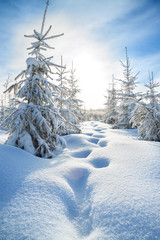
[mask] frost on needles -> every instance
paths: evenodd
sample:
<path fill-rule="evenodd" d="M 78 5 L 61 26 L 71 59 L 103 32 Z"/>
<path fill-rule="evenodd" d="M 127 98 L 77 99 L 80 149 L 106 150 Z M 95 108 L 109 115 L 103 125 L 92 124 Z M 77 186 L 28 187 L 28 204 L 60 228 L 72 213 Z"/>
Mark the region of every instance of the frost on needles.
<path fill-rule="evenodd" d="M 23 149 L 36 155 L 40 157 L 44 157 L 48 158 L 53 156 L 53 151 L 59 147 L 63 147 L 65 144 L 64 140 L 57 134 L 58 130 L 61 126 L 63 119 L 59 113 L 58 109 L 55 106 L 55 99 L 53 98 L 57 95 L 58 87 L 52 83 L 52 79 L 51 75 L 52 73 L 51 66 L 62 67 L 51 62 L 52 57 L 46 57 L 41 53 L 49 49 L 54 49 L 48 45 L 47 40 L 62 36 L 63 34 L 52 36 L 48 36 L 51 29 L 51 25 L 45 33 L 44 28 L 46 14 L 49 3 L 49 1 L 47 1 L 42 23 L 41 32 L 34 30 L 34 34 L 24 36 L 35 40 L 31 44 L 32 46 L 28 48 L 30 57 L 26 59 L 27 68 L 20 73 L 16 78 L 16 80 L 20 79 L 19 81 L 10 87 L 7 91 L 16 90 L 16 95 L 19 101 L 18 107 L 9 115 L 3 124 L 9 129 L 10 136 L 6 143 Z"/>

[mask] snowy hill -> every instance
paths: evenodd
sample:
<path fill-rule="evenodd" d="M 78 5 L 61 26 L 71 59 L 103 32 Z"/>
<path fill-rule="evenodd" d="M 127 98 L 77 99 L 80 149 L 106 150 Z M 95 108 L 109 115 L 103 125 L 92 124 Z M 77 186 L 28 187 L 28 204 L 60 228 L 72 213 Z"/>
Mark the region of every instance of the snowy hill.
<path fill-rule="evenodd" d="M 160 186 L 159 182 L 160 174 L 160 142 L 148 142 L 138 140 L 136 130 L 123 130 L 111 129 L 110 126 L 100 122 L 86 122 L 82 124 L 82 134 L 67 135 L 65 138 L 68 147 L 61 152 L 55 152 L 55 158 L 51 159 L 42 159 L 34 156 L 22 150 L 1 144 L 0 147 L 0 240 L 6 240 L 84 240 L 151 240 L 160 239 Z M 0 143 L 4 142 L 5 136 L 2 131 L 0 137 Z"/>

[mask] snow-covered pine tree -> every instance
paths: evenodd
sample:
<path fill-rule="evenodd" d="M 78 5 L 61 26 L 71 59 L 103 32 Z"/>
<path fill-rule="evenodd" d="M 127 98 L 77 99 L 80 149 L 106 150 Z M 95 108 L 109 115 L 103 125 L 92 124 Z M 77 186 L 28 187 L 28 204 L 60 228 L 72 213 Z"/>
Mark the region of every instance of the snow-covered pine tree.
<path fill-rule="evenodd" d="M 12 81 L 11 78 L 11 74 L 8 74 L 8 77 L 3 85 L 4 89 L 5 87 L 4 100 L 4 108 L 5 110 L 4 119 L 8 117 L 15 108 L 14 107 L 14 93 L 12 94 L 6 90 L 9 88 L 9 84 L 10 86 Z"/>
<path fill-rule="evenodd" d="M 17 109 L 6 119 L 5 124 L 9 130 L 10 136 L 6 143 L 12 145 L 16 146 L 32 153 L 40 157 L 53 157 L 53 150 L 60 146 L 64 146 L 64 140 L 57 133 L 59 125 L 60 114 L 54 104 L 53 95 L 56 95 L 57 87 L 51 82 L 51 78 L 50 74 L 52 73 L 51 68 L 53 66 L 59 66 L 51 62 L 52 57 L 46 58 L 41 52 L 53 48 L 48 45 L 47 40 L 62 36 L 63 34 L 52 36 L 48 36 L 52 26 L 45 32 L 44 31 L 45 18 L 49 3 L 49 0 L 47 0 L 45 9 L 41 28 L 41 32 L 34 30 L 34 34 L 24 36 L 35 39 L 35 41 L 31 43 L 33 45 L 27 49 L 32 51 L 29 53 L 32 57 L 27 58 L 26 62 L 27 64 L 27 69 L 22 71 L 16 78 L 17 79 L 21 78 L 17 83 L 12 85 L 8 90 L 8 92 L 16 89 L 16 94 L 19 99 L 20 103 Z"/>
<path fill-rule="evenodd" d="M 114 124 L 117 120 L 118 115 L 117 110 L 117 93 L 115 88 L 114 75 L 112 77 L 112 84 L 111 89 L 107 90 L 107 96 L 104 96 L 107 98 L 107 102 L 105 104 L 106 108 L 105 121 L 110 124 Z"/>
<path fill-rule="evenodd" d="M 7 108 L 9 105 L 10 97 L 10 93 L 6 92 L 4 94 L 4 104 Z M 11 83 L 11 81 L 10 77 L 11 79 L 11 74 L 8 74 L 8 76 L 4 84 L 3 85 L 4 89 L 5 87 L 5 92 L 8 88 L 10 83 Z"/>
<path fill-rule="evenodd" d="M 57 108 L 58 108 L 60 113 L 62 117 L 64 117 L 64 111 L 66 103 L 67 93 L 67 85 L 66 74 L 68 73 L 66 69 L 66 66 L 63 66 L 63 57 L 61 55 L 61 65 L 64 68 L 60 67 L 56 67 L 56 72 L 53 74 L 57 75 L 56 81 L 58 82 L 57 86 L 58 86 L 57 96 L 55 97 Z M 59 135 L 63 135 L 67 134 L 66 123 L 65 125 L 65 118 L 62 119 L 64 120 L 63 122 L 62 120 L 60 126 L 59 124 L 58 133 Z"/>
<path fill-rule="evenodd" d="M 64 135 L 72 133 L 79 132 L 80 131 L 76 124 L 71 122 L 71 119 L 76 117 L 70 108 L 70 96 L 69 98 L 70 90 L 68 84 L 67 84 L 69 80 L 67 79 L 66 74 L 69 72 L 66 70 L 66 66 L 65 64 L 64 68 L 60 68 L 56 67 L 57 70 L 56 73 L 58 76 L 58 78 L 56 79 L 58 82 L 59 91 L 57 92 L 59 93 L 56 99 L 57 105 L 58 108 L 64 120 L 63 124 L 59 129 L 59 133 L 60 135 Z M 63 66 L 63 59 L 61 55 L 61 66 Z"/>
<path fill-rule="evenodd" d="M 67 87 L 67 80 L 66 75 L 68 72 L 66 69 L 66 64 L 63 68 L 61 67 L 56 67 L 56 71 L 55 73 L 58 77 L 57 76 L 56 80 L 58 83 L 59 90 L 57 98 L 58 106 L 58 108 L 61 112 L 61 108 L 62 110 L 64 105 L 65 105 L 65 101 L 67 97 L 68 88 Z M 61 66 L 63 66 L 63 58 L 61 55 Z"/>
<path fill-rule="evenodd" d="M 1 95 L 0 106 L 0 124 L 2 124 L 4 120 L 5 113 L 4 102 L 3 95 Z"/>
<path fill-rule="evenodd" d="M 80 129 L 78 127 L 79 122 L 83 119 L 82 115 L 82 111 L 81 110 L 83 101 L 79 99 L 77 95 L 80 93 L 80 90 L 78 86 L 78 80 L 75 75 L 76 70 L 73 66 L 73 62 L 72 61 L 72 66 L 69 72 L 70 74 L 70 75 L 67 82 L 68 82 L 68 86 L 69 90 L 68 93 L 68 97 L 69 103 L 68 108 L 70 111 L 71 115 L 70 115 L 68 120 L 69 124 L 71 124 L 77 128 L 76 132 L 80 132 Z"/>
<path fill-rule="evenodd" d="M 132 113 L 131 113 L 135 105 L 134 102 L 134 98 L 136 102 L 136 95 L 134 92 L 134 90 L 136 86 L 138 73 L 135 75 L 133 75 L 132 70 L 132 69 L 128 55 L 127 47 L 125 47 L 126 57 L 126 63 L 124 63 L 121 61 L 120 61 L 123 68 L 123 73 L 124 79 L 118 79 L 119 82 L 121 82 L 121 90 L 119 94 L 118 95 L 119 100 L 120 98 L 120 103 L 118 113 L 118 119 L 116 123 L 116 126 L 120 128 L 131 128 L 132 126 L 130 120 L 132 116 Z"/>
<path fill-rule="evenodd" d="M 138 101 L 133 111 L 133 116 L 131 119 L 132 124 L 133 122 L 133 126 L 135 126 L 138 128 L 138 132 L 143 139 L 153 141 L 160 141 L 160 94 L 157 93 L 156 88 L 160 86 L 160 84 L 154 81 L 153 72 L 152 75 L 149 74 L 149 83 L 145 85 L 148 89 L 146 94 L 143 95 L 141 101 Z"/>

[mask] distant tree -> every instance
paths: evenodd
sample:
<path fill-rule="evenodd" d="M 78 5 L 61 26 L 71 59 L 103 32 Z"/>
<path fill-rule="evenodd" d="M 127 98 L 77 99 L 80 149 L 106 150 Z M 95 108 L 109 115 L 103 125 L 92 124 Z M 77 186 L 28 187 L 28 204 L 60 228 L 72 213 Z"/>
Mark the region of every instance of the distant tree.
<path fill-rule="evenodd" d="M 117 95 L 120 95 L 118 97 L 120 100 L 120 102 L 118 114 L 118 119 L 116 125 L 121 128 L 131 128 L 132 126 L 130 120 L 132 116 L 132 111 L 135 105 L 134 103 L 134 99 L 136 102 L 136 95 L 134 92 L 134 90 L 136 86 L 138 73 L 135 75 L 133 75 L 132 70 L 132 69 L 128 55 L 127 47 L 125 47 L 126 57 L 126 63 L 123 63 L 121 60 L 121 64 L 124 70 L 123 69 L 123 73 L 124 79 L 118 79 L 118 80 L 121 84 L 121 92 Z"/>
<path fill-rule="evenodd" d="M 111 89 L 108 89 L 107 92 L 108 92 L 107 96 L 105 96 L 107 100 L 107 102 L 105 104 L 106 108 L 106 112 L 105 121 L 110 124 L 114 124 L 117 120 L 118 116 L 117 109 L 117 93 L 115 88 L 114 75 L 112 77 L 112 84 Z"/>
<path fill-rule="evenodd" d="M 3 85 L 3 86 L 5 89 L 3 96 L 4 95 L 4 119 L 8 117 L 13 111 L 15 109 L 14 104 L 14 93 L 12 94 L 6 90 L 9 88 L 9 84 L 10 86 L 12 81 L 11 76 L 11 74 L 8 74 L 8 76 Z"/>
<path fill-rule="evenodd" d="M 56 80 L 58 83 L 57 87 L 58 86 L 59 87 L 58 91 L 57 100 L 58 109 L 61 111 L 66 103 L 67 94 L 68 90 L 67 83 L 67 79 L 66 75 L 68 72 L 66 69 L 66 64 L 63 68 L 61 67 L 56 67 L 56 71 L 55 73 L 57 76 Z M 61 66 L 63 66 L 63 59 L 61 55 Z"/>
<path fill-rule="evenodd" d="M 4 94 L 4 104 L 7 108 L 9 105 L 10 97 L 10 93 L 6 92 Z M 11 74 L 8 74 L 7 80 L 6 78 L 4 85 L 3 83 L 3 87 L 5 88 L 5 91 L 8 89 L 9 85 L 11 82 Z"/>
<path fill-rule="evenodd" d="M 12 85 L 7 91 L 15 90 L 17 96 L 20 103 L 17 109 L 6 119 L 5 124 L 8 127 L 10 135 L 9 139 L 7 140 L 7 144 L 13 145 L 26 150 L 40 157 L 53 157 L 53 151 L 58 147 L 64 146 L 64 140 L 57 134 L 61 117 L 58 110 L 55 106 L 54 97 L 57 93 L 57 86 L 51 82 L 52 79 L 50 75 L 52 73 L 51 66 L 61 67 L 51 62 L 52 57 L 45 57 L 41 52 L 53 48 L 49 46 L 46 42 L 47 40 L 62 36 L 63 34 L 52 36 L 48 36 L 52 26 L 45 32 L 44 31 L 45 18 L 49 3 L 49 0 L 47 0 L 45 9 L 41 28 L 41 32 L 34 30 L 34 35 L 24 35 L 27 37 L 35 39 L 35 42 L 31 42 L 32 46 L 27 49 L 32 51 L 28 54 L 35 57 L 30 57 L 26 59 L 27 66 L 26 70 L 24 70 L 15 78 L 17 79 L 22 78 L 18 82 Z"/>
<path fill-rule="evenodd" d="M 153 72 L 152 75 L 149 74 L 149 83 L 145 85 L 148 89 L 146 94 L 144 94 L 141 100 L 136 103 L 136 107 L 134 108 L 133 115 L 131 119 L 131 121 L 133 124 L 133 126 L 136 126 L 141 137 L 146 140 L 160 141 L 160 103 L 159 105 L 160 98 L 160 94 L 157 93 L 156 88 L 160 86 L 160 84 L 154 81 Z"/>
<path fill-rule="evenodd" d="M 63 118 L 63 121 L 61 121 L 61 125 L 58 130 L 58 132 L 60 135 L 64 135 L 67 134 L 66 118 L 67 117 L 65 117 L 68 112 L 67 105 L 68 105 L 67 98 L 68 89 L 67 85 L 67 81 L 66 74 L 69 72 L 66 70 L 66 66 L 62 67 L 64 68 L 60 67 L 56 67 L 56 70 L 55 75 L 57 76 L 56 81 L 58 82 L 57 86 L 58 86 L 57 96 L 55 97 L 56 103 L 60 113 Z M 63 59 L 61 55 L 61 66 L 63 66 Z"/>
<path fill-rule="evenodd" d="M 5 115 L 5 111 L 4 102 L 3 95 L 1 95 L 0 106 L 0 124 L 2 124 L 4 120 Z"/>
<path fill-rule="evenodd" d="M 77 126 L 77 123 L 71 121 L 75 118 L 75 113 L 74 113 L 72 108 L 71 107 L 71 100 L 70 95 L 71 91 L 70 87 L 70 79 L 67 78 L 66 74 L 68 74 L 70 72 L 66 70 L 66 66 L 64 66 L 64 68 L 60 68 L 56 67 L 57 70 L 56 73 L 58 76 L 58 78 L 56 80 L 58 81 L 58 85 L 59 89 L 57 99 L 56 97 L 57 105 L 57 106 L 60 112 L 63 117 L 64 121 L 64 126 L 62 126 L 59 130 L 60 135 L 63 135 L 73 133 L 80 132 L 80 130 Z M 63 59 L 61 56 L 61 65 L 63 66 Z"/>
<path fill-rule="evenodd" d="M 68 93 L 68 104 L 69 102 L 68 109 L 70 110 L 71 114 L 68 119 L 69 124 L 76 127 L 76 132 L 80 132 L 80 129 L 78 127 L 79 122 L 81 121 L 83 117 L 82 116 L 82 112 L 81 110 L 83 101 L 79 99 L 77 95 L 80 93 L 80 90 L 78 86 L 78 79 L 76 79 L 75 74 L 76 70 L 73 66 L 73 61 L 72 63 L 72 67 L 69 72 L 70 75 L 67 82 L 69 90 Z"/>

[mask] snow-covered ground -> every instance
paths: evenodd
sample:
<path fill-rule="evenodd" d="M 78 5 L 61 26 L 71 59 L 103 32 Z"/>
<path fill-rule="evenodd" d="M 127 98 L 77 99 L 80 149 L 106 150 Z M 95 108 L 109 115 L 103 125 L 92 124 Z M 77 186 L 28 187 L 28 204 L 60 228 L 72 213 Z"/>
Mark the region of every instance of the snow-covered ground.
<path fill-rule="evenodd" d="M 82 134 L 78 134 L 66 136 L 67 148 L 60 152 L 56 152 L 55 158 L 51 159 L 42 159 L 34 156 L 22 150 L 1 144 L 0 147 L 0 240 L 114 240 L 151 240 L 160 239 L 160 142 L 149 142 L 138 140 L 136 130 L 123 130 L 111 129 L 110 126 L 100 122 L 86 122 L 82 124 Z M 2 131 L 0 137 L 0 142 L 3 143 L 6 137 Z"/>

